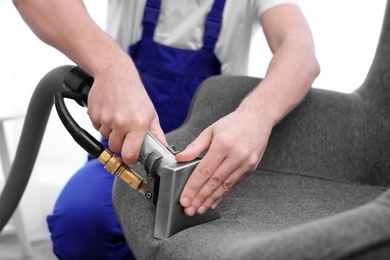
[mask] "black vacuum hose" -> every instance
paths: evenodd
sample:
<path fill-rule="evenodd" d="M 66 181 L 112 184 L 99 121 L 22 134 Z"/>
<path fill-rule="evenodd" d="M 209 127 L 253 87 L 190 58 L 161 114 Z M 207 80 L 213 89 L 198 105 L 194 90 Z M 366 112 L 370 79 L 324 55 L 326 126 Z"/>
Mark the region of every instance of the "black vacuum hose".
<path fill-rule="evenodd" d="M 53 103 L 53 99 L 59 116 L 63 124 L 76 142 L 88 153 L 99 160 L 105 167 L 107 171 L 118 176 L 132 187 L 145 195 L 147 187 L 142 178 L 123 162 L 121 158 L 105 148 L 101 143 L 77 124 L 70 114 L 63 99 L 67 98 L 72 99 L 81 105 L 87 107 L 88 99 L 88 95 L 93 83 L 93 78 L 77 66 L 63 66 L 55 69 L 46 74 L 38 84 L 30 100 L 21 135 L 14 160 L 6 183 L 0 197 L 0 232 L 1 232 L 15 210 L 25 190 L 36 160 Z"/>
<path fill-rule="evenodd" d="M 14 160 L 12 164 L 8 178 L 0 197 L 0 232 L 1 232 L 15 210 L 24 192 L 28 182 L 37 157 L 43 136 L 53 104 L 53 95 L 64 88 L 63 80 L 65 75 L 75 66 L 61 66 L 51 71 L 44 76 L 38 84 L 33 94 L 29 104 L 22 131 Z"/>

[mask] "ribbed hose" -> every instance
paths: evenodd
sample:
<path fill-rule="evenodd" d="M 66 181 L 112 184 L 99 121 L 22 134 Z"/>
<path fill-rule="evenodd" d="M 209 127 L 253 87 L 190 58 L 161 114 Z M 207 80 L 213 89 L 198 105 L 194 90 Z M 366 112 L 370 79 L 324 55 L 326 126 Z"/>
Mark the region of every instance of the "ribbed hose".
<path fill-rule="evenodd" d="M 0 197 L 0 232 L 1 232 L 15 210 L 24 192 L 28 182 L 37 157 L 42 140 L 50 113 L 53 106 L 53 95 L 60 90 L 64 88 L 63 81 L 65 74 L 75 66 L 62 66 L 52 70 L 44 76 L 38 84 L 33 94 L 29 104 L 15 158 L 11 167 L 10 173 Z"/>

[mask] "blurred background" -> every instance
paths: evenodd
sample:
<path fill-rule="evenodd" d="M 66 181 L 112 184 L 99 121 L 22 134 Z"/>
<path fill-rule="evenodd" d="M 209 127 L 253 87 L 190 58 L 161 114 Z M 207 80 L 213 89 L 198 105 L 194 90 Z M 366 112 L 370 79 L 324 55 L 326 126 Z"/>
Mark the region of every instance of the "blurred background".
<path fill-rule="evenodd" d="M 317 57 L 321 66 L 321 73 L 314 83 L 313 87 L 348 93 L 353 92 L 363 81 L 371 64 L 380 32 L 386 1 L 382 0 L 371 1 L 369 5 L 364 0 L 335 0 L 321 1 L 299 0 L 302 9 L 312 29 L 316 48 Z M 0 30 L 1 34 L 0 47 L 0 118 L 7 116 L 24 115 L 26 111 L 30 97 L 37 83 L 47 72 L 56 67 L 73 63 L 58 51 L 43 43 L 34 35 L 23 21 L 11 1 L 0 1 Z M 29 241 L 48 239 L 49 235 L 46 225 L 46 217 L 51 211 L 58 195 L 62 188 L 70 177 L 86 161 L 86 154 L 73 140 L 64 128 L 53 109 L 46 131 L 38 158 L 26 192 L 21 202 L 20 206 Z M 264 77 L 271 55 L 261 30 L 252 41 L 249 76 Z M 23 118 L 5 121 L 8 145 L 12 161 L 18 142 L 20 133 L 23 123 Z M 105 28 L 106 9 L 107 1 L 85 0 L 86 7 L 99 26 Z M 74 105 L 71 110 L 79 124 L 95 136 L 99 137 L 89 121 L 85 109 Z M 5 181 L 3 172 L 0 170 L 0 192 Z M 8 225 L 3 234 L 15 232 L 12 225 Z"/>

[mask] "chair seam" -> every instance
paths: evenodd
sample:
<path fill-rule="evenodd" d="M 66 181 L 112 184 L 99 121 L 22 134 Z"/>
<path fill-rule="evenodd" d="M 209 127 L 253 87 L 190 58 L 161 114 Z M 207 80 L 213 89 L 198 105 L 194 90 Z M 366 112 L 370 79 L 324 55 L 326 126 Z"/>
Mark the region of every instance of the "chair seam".
<path fill-rule="evenodd" d="M 388 188 L 380 186 L 365 184 L 357 182 L 339 180 L 331 178 L 322 177 L 320 176 L 316 176 L 305 174 L 293 172 L 281 171 L 273 170 L 261 167 L 259 167 L 258 170 L 274 173 L 285 175 L 302 176 L 308 178 L 322 180 L 332 182 L 357 186 L 365 186 L 369 187 L 383 191 L 386 191 Z"/>

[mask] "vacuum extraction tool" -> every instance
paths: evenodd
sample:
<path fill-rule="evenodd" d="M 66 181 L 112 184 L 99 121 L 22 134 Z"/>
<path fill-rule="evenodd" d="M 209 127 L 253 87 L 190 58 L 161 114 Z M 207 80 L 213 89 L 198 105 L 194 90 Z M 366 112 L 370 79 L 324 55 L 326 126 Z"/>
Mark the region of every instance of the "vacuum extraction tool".
<path fill-rule="evenodd" d="M 181 164 L 174 159 L 177 152 L 173 146 L 166 147 L 154 137 L 151 133 L 147 133 L 141 147 L 138 160 L 144 167 L 146 173 L 145 180 L 128 166 L 120 157 L 107 149 L 91 135 L 77 124 L 66 107 L 65 99 L 72 99 L 82 106 L 87 107 L 88 103 L 88 95 L 93 83 L 93 78 L 78 67 L 72 66 L 63 66 L 49 72 L 39 83 L 30 102 L 18 147 L 8 178 L 0 198 L 0 231 L 2 230 L 14 211 L 21 198 L 33 168 L 53 102 L 53 96 L 56 109 L 63 124 L 76 142 L 88 153 L 99 160 L 108 172 L 116 175 L 134 189 L 138 191 L 152 203 L 156 205 L 156 212 L 154 236 L 160 239 L 166 239 L 180 231 L 221 217 L 217 210 L 208 210 L 203 215 L 187 216 L 179 202 L 180 195 L 190 175 L 201 159 L 198 159 Z"/>

